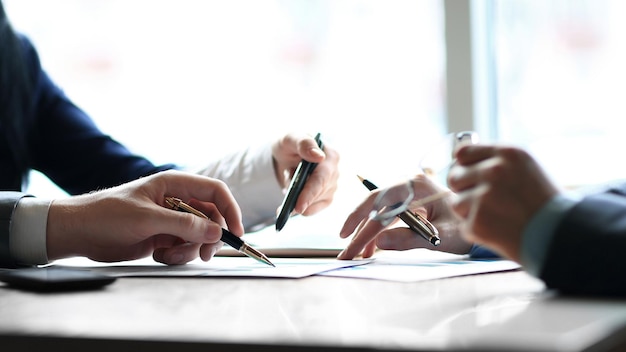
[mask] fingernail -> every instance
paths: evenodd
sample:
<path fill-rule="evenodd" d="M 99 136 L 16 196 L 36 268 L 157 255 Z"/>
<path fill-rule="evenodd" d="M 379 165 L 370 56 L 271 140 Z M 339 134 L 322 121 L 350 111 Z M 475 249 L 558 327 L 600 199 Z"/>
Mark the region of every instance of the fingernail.
<path fill-rule="evenodd" d="M 314 154 L 315 154 L 319 156 L 325 156 L 324 152 L 321 149 L 317 148 L 313 147 L 315 148 L 311 148 L 311 152 Z"/>

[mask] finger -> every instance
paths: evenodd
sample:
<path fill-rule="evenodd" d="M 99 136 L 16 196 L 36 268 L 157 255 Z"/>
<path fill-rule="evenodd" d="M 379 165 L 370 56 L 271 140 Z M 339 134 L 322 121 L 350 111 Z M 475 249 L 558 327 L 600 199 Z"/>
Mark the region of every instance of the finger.
<path fill-rule="evenodd" d="M 196 259 L 198 257 L 200 246 L 200 244 L 194 243 L 185 243 L 168 248 L 160 248 L 156 249 L 153 253 L 153 259 L 158 262 L 170 265 L 181 265 L 189 262 Z"/>
<path fill-rule="evenodd" d="M 486 183 L 501 182 L 509 178 L 503 173 L 507 172 L 506 168 L 501 157 L 495 156 L 467 166 L 456 165 L 451 168 L 448 178 L 448 182 L 451 189 L 456 192 L 466 191 L 474 188 Z"/>
<path fill-rule="evenodd" d="M 339 175 L 337 167 L 338 161 L 338 157 L 337 153 L 333 151 L 329 151 L 327 155 L 328 157 L 315 167 L 313 171 L 309 176 L 297 200 L 294 210 L 297 213 L 307 215 L 313 214 L 327 206 L 331 203 L 337 188 L 337 182 Z M 314 203 L 315 207 L 309 209 Z"/>
<path fill-rule="evenodd" d="M 369 258 L 373 256 L 377 248 L 376 241 L 370 241 L 365 247 L 362 252 L 362 257 L 365 258 Z"/>
<path fill-rule="evenodd" d="M 294 211 L 296 213 L 301 214 L 306 216 L 314 214 L 327 207 L 332 203 L 337 186 L 336 182 L 330 182 L 331 186 L 327 187 L 327 183 L 317 183 L 315 178 L 310 178 L 306 184 L 298 198 Z"/>
<path fill-rule="evenodd" d="M 488 145 L 474 144 L 470 145 L 466 144 L 459 147 L 455 152 L 456 162 L 461 165 L 470 165 L 489 158 L 495 156 L 497 152 L 497 147 L 493 145 Z"/>
<path fill-rule="evenodd" d="M 223 241 L 222 243 L 221 241 L 214 244 L 206 244 L 201 246 L 200 249 L 200 258 L 204 261 L 209 261 L 223 246 Z"/>
<path fill-rule="evenodd" d="M 153 233 L 163 233 L 175 236 L 180 238 L 187 242 L 200 243 L 214 243 L 220 240 L 222 232 L 222 225 L 213 221 L 205 219 L 190 213 L 181 212 L 161 207 L 155 205 L 154 214 L 149 221 L 150 225 L 153 226 L 153 230 L 146 232 L 149 236 Z"/>
<path fill-rule="evenodd" d="M 374 208 L 374 203 L 377 195 L 379 191 L 374 191 L 350 214 L 345 221 L 339 234 L 341 238 L 345 238 L 352 234 L 362 221 L 368 218 L 370 213 Z"/>
<path fill-rule="evenodd" d="M 167 195 L 174 196 L 180 198 L 186 202 L 193 198 L 205 202 L 209 202 L 215 204 L 224 218 L 230 231 L 236 234 L 244 234 L 241 211 L 234 197 L 225 183 L 219 180 L 204 176 L 172 171 L 165 172 L 163 189 L 167 190 Z"/>
<path fill-rule="evenodd" d="M 281 159 L 285 159 L 281 162 L 287 162 L 294 165 L 289 168 L 293 172 L 295 165 L 303 159 L 310 162 L 321 163 L 326 156 L 326 152 L 319 147 L 313 137 L 304 135 L 288 134 L 283 136 L 273 148 L 273 156 L 278 154 L 282 155 Z M 286 165 L 282 165 L 281 167 L 286 167 Z"/>
<path fill-rule="evenodd" d="M 152 248 L 168 248 L 185 243 L 186 241 L 176 236 L 168 235 L 164 234 L 160 234 L 151 237 L 152 244 Z"/>
<path fill-rule="evenodd" d="M 207 216 L 210 220 L 219 224 L 223 227 L 227 226 L 224 218 L 215 204 L 206 202 L 202 202 L 195 199 L 191 199 L 188 204 L 194 208 L 198 210 Z"/>
<path fill-rule="evenodd" d="M 458 195 L 451 203 L 452 208 L 456 215 L 461 218 L 467 220 L 472 212 L 472 209 L 477 207 L 480 200 L 489 189 L 489 187 L 485 184 L 481 184 L 471 189 L 458 193 Z"/>
<path fill-rule="evenodd" d="M 296 141 L 297 145 L 297 151 L 300 157 L 305 160 L 311 162 L 316 163 L 320 163 L 326 158 L 326 154 L 318 145 L 314 138 L 310 137 L 304 137 Z"/>
<path fill-rule="evenodd" d="M 365 246 L 373 240 L 384 227 L 380 222 L 367 220 L 365 224 L 357 234 L 353 237 L 351 242 L 347 245 L 345 249 L 338 255 L 337 259 L 352 259 L 360 253 L 361 253 Z"/>

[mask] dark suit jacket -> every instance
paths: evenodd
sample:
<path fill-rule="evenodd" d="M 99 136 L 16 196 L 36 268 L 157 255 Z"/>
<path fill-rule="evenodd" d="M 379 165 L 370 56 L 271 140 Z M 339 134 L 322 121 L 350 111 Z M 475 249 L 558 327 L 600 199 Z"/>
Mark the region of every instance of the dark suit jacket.
<path fill-rule="evenodd" d="M 102 188 L 114 186 L 143 176 L 174 167 L 174 165 L 156 166 L 144 158 L 133 154 L 119 143 L 98 129 L 91 119 L 80 109 L 71 102 L 42 69 L 36 51 L 26 38 L 22 37 L 24 52 L 28 67 L 37 82 L 32 99 L 34 108 L 31 133 L 28 142 L 30 150 L 31 169 L 37 169 L 70 194 L 79 194 Z M 14 162 L 9 151 L 8 141 L 3 133 L 0 139 L 0 190 L 20 191 L 23 186 Z"/>
<path fill-rule="evenodd" d="M 558 226 L 547 254 L 546 261 L 539 277 L 545 282 L 548 287 L 557 289 L 564 293 L 587 295 L 615 295 L 626 296 L 626 183 L 609 189 L 609 191 L 588 196 L 568 213 Z"/>
<path fill-rule="evenodd" d="M 42 69 L 36 50 L 25 37 L 21 37 L 24 54 L 30 72 L 35 78 L 35 88 L 32 100 L 34 111 L 31 117 L 32 129 L 28 140 L 30 167 L 43 173 L 59 186 L 70 194 L 79 194 L 124 183 L 144 176 L 175 167 L 174 165 L 155 166 L 145 158 L 132 154 L 129 150 L 106 134 L 102 133 L 85 113 L 71 102 Z M 15 205 L 24 193 L 3 191 L 20 191 L 22 187 L 22 180 L 9 149 L 9 142 L 4 131 L 0 130 L 0 175 L 0 266 L 14 266 L 9 251 L 9 234 L 11 219 Z M 7 128 L 0 124 L 0 129 Z"/>

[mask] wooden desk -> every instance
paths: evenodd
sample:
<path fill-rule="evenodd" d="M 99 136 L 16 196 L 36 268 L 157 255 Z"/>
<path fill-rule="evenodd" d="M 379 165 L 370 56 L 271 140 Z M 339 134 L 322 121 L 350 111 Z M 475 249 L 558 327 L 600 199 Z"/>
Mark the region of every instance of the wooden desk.
<path fill-rule="evenodd" d="M 414 283 L 403 283 L 358 279 L 315 277 L 299 279 L 181 278 L 122 278 L 102 291 L 43 294 L 23 292 L 0 286 L 0 350 L 5 351 L 194 351 L 215 351 L 238 350 L 264 351 L 383 350 L 388 351 L 423 350 L 566 351 L 593 350 L 621 350 L 626 348 L 626 301 L 616 301 L 557 298 L 546 292 L 542 283 L 520 271 L 452 278 Z"/>

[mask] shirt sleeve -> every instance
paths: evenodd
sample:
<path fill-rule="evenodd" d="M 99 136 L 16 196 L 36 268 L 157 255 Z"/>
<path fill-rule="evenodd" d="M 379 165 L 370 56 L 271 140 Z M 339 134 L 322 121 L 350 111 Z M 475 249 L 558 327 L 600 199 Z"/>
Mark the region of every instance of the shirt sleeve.
<path fill-rule="evenodd" d="M 555 229 L 564 216 L 574 205 L 578 203 L 579 198 L 573 194 L 557 194 L 544 205 L 531 219 L 525 228 L 522 237 L 521 260 L 525 270 L 534 276 L 538 276 L 544 265 L 548 248 L 553 238 Z"/>
<path fill-rule="evenodd" d="M 244 226 L 247 232 L 254 231 L 275 223 L 276 213 L 284 194 L 284 188 L 280 186 L 275 175 L 271 150 L 271 144 L 258 147 L 253 147 L 233 153 L 210 164 L 200 171 L 199 174 L 219 179 L 225 182 L 229 187 L 240 207 L 242 212 Z"/>
<path fill-rule="evenodd" d="M 495 252 L 486 247 L 477 244 L 473 244 L 470 250 L 469 254 L 470 258 L 475 259 L 484 259 L 499 258 L 500 256 Z"/>
<path fill-rule="evenodd" d="M 13 258 L 18 264 L 25 265 L 38 265 L 48 263 L 46 240 L 46 232 L 48 212 L 51 201 L 30 197 L 24 197 L 18 203 L 14 212 L 10 230 L 10 251 Z"/>

